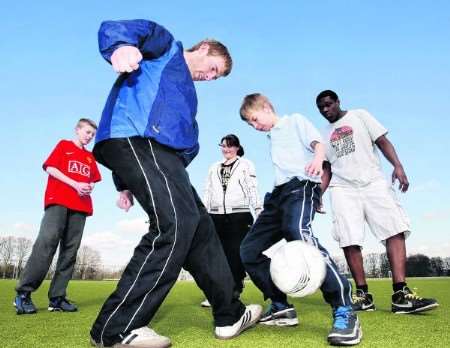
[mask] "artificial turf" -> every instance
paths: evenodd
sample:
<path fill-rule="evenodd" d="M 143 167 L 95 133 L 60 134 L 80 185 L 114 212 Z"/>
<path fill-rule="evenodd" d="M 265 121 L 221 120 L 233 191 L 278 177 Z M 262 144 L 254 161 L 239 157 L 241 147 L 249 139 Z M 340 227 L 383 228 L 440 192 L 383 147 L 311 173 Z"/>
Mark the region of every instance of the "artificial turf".
<path fill-rule="evenodd" d="M 170 337 L 174 347 L 200 347 L 204 348 L 215 347 L 227 348 L 248 347 L 288 348 L 293 347 L 327 347 L 326 336 L 331 324 L 331 310 L 323 301 L 320 293 L 301 299 L 291 299 L 299 314 L 300 323 L 298 327 L 286 328 L 258 326 L 229 341 L 221 341 L 214 338 L 212 319 L 209 309 L 201 308 L 199 304 L 204 299 L 203 295 L 192 281 L 178 281 L 153 320 L 151 326 L 159 333 Z M 25 348 L 46 347 L 89 347 L 89 333 L 90 327 L 105 299 L 115 287 L 116 283 L 112 281 L 72 281 L 69 286 L 68 296 L 79 308 L 79 312 L 73 313 L 47 312 L 47 293 L 49 282 L 45 282 L 37 292 L 33 294 L 33 300 L 38 309 L 38 314 L 17 316 L 12 305 L 15 282 L 10 280 L 0 280 L 0 347 L 21 347 Z M 418 278 L 407 280 L 410 288 L 417 287 L 420 296 L 437 298 L 441 306 L 435 310 L 415 315 L 394 315 L 390 311 L 391 284 L 389 280 L 371 280 L 369 284 L 370 290 L 373 294 L 377 308 L 376 312 L 361 313 L 360 318 L 363 329 L 363 340 L 359 347 L 450 347 L 450 278 Z M 243 302 L 264 304 L 260 292 L 248 281 L 242 297 Z"/>

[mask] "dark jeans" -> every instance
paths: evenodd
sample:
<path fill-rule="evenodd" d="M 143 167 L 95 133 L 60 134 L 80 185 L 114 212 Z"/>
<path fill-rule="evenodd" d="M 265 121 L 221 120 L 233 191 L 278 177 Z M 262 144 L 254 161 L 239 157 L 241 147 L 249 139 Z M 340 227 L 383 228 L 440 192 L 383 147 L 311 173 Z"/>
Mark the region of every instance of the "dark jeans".
<path fill-rule="evenodd" d="M 313 234 L 311 226 L 315 212 L 314 207 L 319 203 L 320 191 L 319 184 L 308 181 L 300 181 L 296 177 L 287 183 L 276 187 L 272 192 L 266 194 L 263 211 L 258 217 L 255 223 L 241 245 L 241 258 L 249 275 L 254 283 L 263 293 L 265 299 L 269 298 L 273 301 L 287 303 L 286 295 L 275 286 L 270 275 L 270 259 L 261 253 L 284 237 L 287 241 L 302 240 L 315 246 L 320 250 L 325 259 L 327 267 L 327 273 L 321 289 L 324 298 L 333 308 L 351 304 L 351 286 L 348 280 L 339 273 L 336 265 L 329 255 L 328 251 L 321 245 Z"/>
<path fill-rule="evenodd" d="M 240 245 L 250 229 L 253 222 L 253 218 L 250 212 L 244 213 L 218 214 L 210 214 L 213 220 L 217 234 L 218 234 L 230 267 L 231 271 L 233 275 L 236 287 L 235 290 L 237 293 L 241 293 L 243 289 L 243 281 L 246 275 L 245 269 L 240 257 Z"/>
<path fill-rule="evenodd" d="M 53 259 L 55 253 L 59 244 L 59 254 L 54 275 L 48 293 L 49 298 L 61 296 L 66 296 L 66 291 L 68 283 L 72 276 L 76 260 L 77 252 L 79 248 L 81 241 L 86 218 L 86 214 L 81 212 L 74 211 L 62 206 L 56 205 L 47 207 L 45 211 L 41 224 L 38 236 L 33 246 L 31 254 L 16 287 L 16 292 L 32 292 L 39 288 L 45 278 Z"/>
<path fill-rule="evenodd" d="M 182 161 L 173 150 L 145 138 L 134 137 L 130 138 L 111 139 L 101 142 L 94 147 L 94 155 L 98 161 L 113 171 L 121 186 L 129 189 L 150 218 L 149 231 L 142 237 L 115 290 L 105 302 L 91 330 L 91 335 L 96 341 L 108 346 L 120 341 L 131 330 L 148 325 L 154 315 L 176 281 L 182 267 L 190 272 L 211 303 L 215 326 L 226 326 L 235 323 L 246 310 L 238 298 L 233 297 L 234 281 L 219 239 L 215 232 L 213 223 L 191 185 Z"/>

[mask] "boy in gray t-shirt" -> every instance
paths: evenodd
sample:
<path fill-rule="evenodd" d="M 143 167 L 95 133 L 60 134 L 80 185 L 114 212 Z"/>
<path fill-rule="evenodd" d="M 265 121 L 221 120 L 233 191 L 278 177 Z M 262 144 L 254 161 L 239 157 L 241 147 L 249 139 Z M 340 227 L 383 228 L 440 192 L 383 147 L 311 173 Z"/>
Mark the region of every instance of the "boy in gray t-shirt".
<path fill-rule="evenodd" d="M 421 298 L 407 287 L 405 278 L 406 260 L 405 238 L 410 234 L 409 220 L 397 199 L 390 183 L 385 180 L 381 167 L 377 147 L 394 167 L 392 175 L 392 184 L 398 178 L 400 191 L 406 192 L 409 185 L 405 172 L 392 144 L 386 137 L 387 131 L 370 113 L 363 109 L 344 111 L 340 109 L 340 102 L 335 92 L 326 89 L 317 96 L 316 103 L 320 112 L 330 123 L 324 131 L 324 139 L 326 147 L 326 159 L 322 181 L 322 192 L 329 188 L 333 220 L 333 235 L 342 247 L 357 288 L 353 301 L 354 310 L 371 311 L 375 310 L 372 294 L 368 293 L 368 286 L 365 278 L 361 248 L 364 238 L 364 223 L 368 224 L 373 234 L 385 245 L 392 272 L 393 284 L 392 313 L 412 313 L 432 309 L 438 306 L 436 300 Z"/>
<path fill-rule="evenodd" d="M 324 147 L 319 132 L 306 118 L 299 114 L 281 117 L 276 114 L 272 105 L 266 97 L 260 94 L 252 94 L 245 97 L 240 112 L 242 119 L 259 131 L 267 132 L 270 142 L 271 156 L 275 171 L 275 186 L 272 192 L 266 194 L 262 211 L 241 244 L 241 259 L 251 279 L 264 295 L 264 299 L 270 299 L 272 304 L 260 320 L 260 324 L 276 326 L 294 326 L 298 324 L 297 314 L 293 306 L 288 303 L 286 295 L 275 286 L 270 275 L 270 260 L 263 252 L 283 238 L 288 241 L 301 240 L 318 248 L 322 254 L 327 266 L 327 273 L 321 288 L 324 298 L 333 309 L 333 326 L 328 336 L 328 343 L 335 345 L 354 345 L 360 343 L 362 332 L 359 321 L 351 306 L 351 287 L 349 281 L 339 273 L 327 250 L 321 245 L 313 233 L 311 225 L 321 197 L 320 181 L 324 156 Z"/>

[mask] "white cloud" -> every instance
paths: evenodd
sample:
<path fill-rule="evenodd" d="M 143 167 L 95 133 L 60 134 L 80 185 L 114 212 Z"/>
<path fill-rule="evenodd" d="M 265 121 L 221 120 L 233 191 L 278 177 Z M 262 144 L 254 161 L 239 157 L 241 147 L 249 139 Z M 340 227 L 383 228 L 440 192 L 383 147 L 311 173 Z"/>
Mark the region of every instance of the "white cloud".
<path fill-rule="evenodd" d="M 38 231 L 38 227 L 28 223 L 22 222 L 17 222 L 11 225 L 0 225 L 0 236 L 9 236 L 22 237 L 26 237 L 34 239 L 37 235 Z"/>
<path fill-rule="evenodd" d="M 450 218 L 450 208 L 446 208 L 448 209 L 441 209 L 427 212 L 423 214 L 424 219 L 429 220 L 439 221 L 442 220 L 449 220 Z"/>
<path fill-rule="evenodd" d="M 450 257 L 450 242 L 447 242 L 435 245 L 421 246 L 417 246 L 408 248 L 408 255 L 416 254 L 421 253 L 419 254 L 424 254 L 430 257 L 438 257 L 436 256 L 445 257 Z"/>
<path fill-rule="evenodd" d="M 423 183 L 416 185 L 412 185 L 410 188 L 410 192 L 414 193 L 423 192 L 433 192 L 438 191 L 441 187 L 441 185 L 439 181 L 435 179 L 431 179 Z"/>
<path fill-rule="evenodd" d="M 133 219 L 124 219 L 117 222 L 116 226 L 118 231 L 122 233 L 136 233 L 141 234 L 145 233 L 148 229 L 148 222 L 147 224 L 148 219 L 144 218 L 137 218 Z"/>

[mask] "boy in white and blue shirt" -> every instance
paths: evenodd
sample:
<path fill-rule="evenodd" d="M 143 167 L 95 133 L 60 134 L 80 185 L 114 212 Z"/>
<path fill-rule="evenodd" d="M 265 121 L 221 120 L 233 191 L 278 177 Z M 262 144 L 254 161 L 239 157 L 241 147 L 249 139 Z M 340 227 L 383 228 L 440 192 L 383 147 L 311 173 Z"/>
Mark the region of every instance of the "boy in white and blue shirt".
<path fill-rule="evenodd" d="M 262 291 L 265 299 L 269 298 L 272 302 L 270 307 L 260 320 L 260 324 L 282 326 L 294 326 L 298 324 L 297 314 L 293 306 L 288 303 L 286 295 L 275 286 L 270 275 L 270 260 L 263 252 L 283 238 L 288 241 L 301 240 L 317 247 L 323 255 L 327 266 L 326 278 L 321 288 L 324 298 L 333 308 L 333 326 L 328 336 L 329 343 L 335 345 L 352 345 L 360 343 L 362 332 L 359 321 L 351 306 L 351 286 L 347 279 L 338 273 L 336 264 L 331 259 L 327 250 L 323 248 L 313 234 L 311 226 L 315 211 L 320 206 L 322 165 L 325 155 L 325 149 L 319 132 L 306 118 L 299 114 L 281 117 L 276 114 L 268 98 L 260 94 L 250 94 L 245 97 L 240 110 L 241 118 L 257 130 L 267 132 L 271 147 L 271 156 L 275 171 L 275 186 L 272 192 L 266 194 L 262 211 L 241 245 L 241 258 L 248 274 L 257 287 Z"/>

